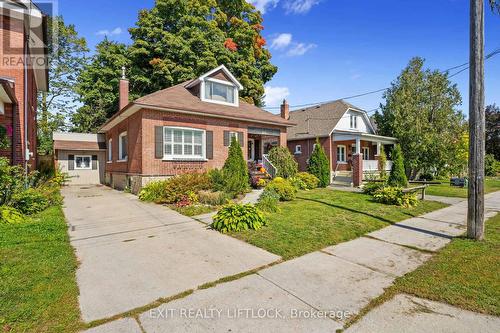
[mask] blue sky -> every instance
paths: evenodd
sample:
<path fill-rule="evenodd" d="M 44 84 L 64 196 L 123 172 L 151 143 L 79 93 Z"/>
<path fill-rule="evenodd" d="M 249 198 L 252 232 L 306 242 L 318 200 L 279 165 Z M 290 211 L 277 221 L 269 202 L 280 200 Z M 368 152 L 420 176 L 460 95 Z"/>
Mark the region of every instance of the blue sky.
<path fill-rule="evenodd" d="M 377 1 L 327 0 L 254 0 L 255 5 L 264 11 L 264 36 L 273 55 L 272 62 L 280 68 L 274 79 L 266 84 L 268 106 L 277 106 L 282 98 L 286 97 L 292 106 L 309 103 L 336 99 L 388 87 L 413 55 L 426 58 L 426 65 L 433 69 L 446 69 L 468 61 L 469 33 L 469 0 L 381 0 Z M 130 1 L 116 0 L 59 0 L 59 11 L 68 23 L 74 24 L 81 35 L 87 38 L 91 49 L 107 35 L 112 40 L 130 42 L 127 29 L 135 24 L 139 9 L 153 6 L 153 0 Z M 500 103 L 500 54 L 486 62 L 486 103 Z M 494 15 L 486 7 L 485 27 L 486 53 L 500 47 L 500 15 Z M 367 110 L 376 109 L 382 101 L 382 92 L 348 101 Z M 468 111 L 468 70 L 452 78 L 458 86 L 463 98 L 462 110 Z"/>

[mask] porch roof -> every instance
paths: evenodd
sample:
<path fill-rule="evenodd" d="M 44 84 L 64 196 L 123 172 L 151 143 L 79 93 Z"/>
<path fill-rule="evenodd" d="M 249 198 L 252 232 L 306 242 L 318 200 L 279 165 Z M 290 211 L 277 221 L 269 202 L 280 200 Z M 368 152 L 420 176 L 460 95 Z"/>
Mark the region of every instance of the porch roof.
<path fill-rule="evenodd" d="M 333 133 L 333 139 L 336 141 L 354 140 L 358 139 L 367 141 L 378 142 L 385 144 L 393 144 L 397 142 L 397 139 L 393 137 L 382 136 L 373 134 L 358 132 L 360 133 L 346 131 L 334 130 Z"/>

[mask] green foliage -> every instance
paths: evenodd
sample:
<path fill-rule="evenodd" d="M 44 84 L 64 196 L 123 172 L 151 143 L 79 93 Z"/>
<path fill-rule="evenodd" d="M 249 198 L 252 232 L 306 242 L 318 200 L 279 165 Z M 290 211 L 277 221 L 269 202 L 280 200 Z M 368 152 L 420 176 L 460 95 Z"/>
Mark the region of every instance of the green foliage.
<path fill-rule="evenodd" d="M 450 81 L 448 75 L 437 70 L 433 71 L 424 68 L 424 60 L 420 58 L 413 58 L 384 95 L 385 102 L 381 107 L 381 112 L 377 112 L 374 117 L 378 127 L 379 134 L 397 138 L 405 157 L 406 166 L 412 175 L 416 175 L 419 171 L 435 169 L 440 173 L 446 169 L 464 165 L 465 159 L 459 152 L 461 148 L 459 143 L 466 132 L 466 126 L 463 115 L 458 108 L 462 102 L 458 87 Z"/>
<path fill-rule="evenodd" d="M 500 162 L 496 160 L 494 155 L 492 154 L 488 154 L 486 155 L 485 156 L 485 175 L 488 176 L 496 176 L 499 172 L 500 174 Z"/>
<path fill-rule="evenodd" d="M 309 190 L 317 188 L 319 185 L 319 179 L 314 175 L 307 172 L 300 172 L 295 176 L 302 180 L 305 184 L 305 189 L 309 189 Z"/>
<path fill-rule="evenodd" d="M 25 217 L 15 208 L 7 206 L 0 206 L 0 223 L 5 224 L 20 224 L 24 222 L 25 221 Z"/>
<path fill-rule="evenodd" d="M 393 163 L 389 177 L 388 182 L 389 185 L 392 186 L 406 187 L 408 184 L 408 180 L 406 176 L 405 169 L 403 154 L 399 145 L 395 145 L 397 146 L 393 149 L 392 156 Z"/>
<path fill-rule="evenodd" d="M 0 125 L 0 150 L 5 150 L 9 148 L 10 146 L 10 140 L 8 136 L 6 127 L 4 125 Z"/>
<path fill-rule="evenodd" d="M 8 159 L 0 157 L 0 205 L 5 205 L 10 203 L 13 195 L 20 192 L 24 190 L 25 186 L 25 182 L 24 171 L 21 166 L 11 166 Z"/>
<path fill-rule="evenodd" d="M 372 195 L 377 191 L 380 189 L 384 188 L 386 185 L 386 183 L 382 182 L 367 182 L 363 187 L 363 192 L 366 194 Z"/>
<path fill-rule="evenodd" d="M 213 170 L 209 170 L 208 175 L 209 176 L 212 183 L 212 189 L 215 191 L 223 191 L 225 187 L 225 183 L 224 176 L 222 170 L 218 169 L 211 169 Z"/>
<path fill-rule="evenodd" d="M 295 160 L 293 156 L 287 148 L 279 146 L 277 147 L 273 147 L 269 152 L 269 159 L 276 168 L 277 172 L 276 176 L 284 178 L 288 178 L 293 177 L 297 174 L 298 170 L 298 164 Z"/>
<path fill-rule="evenodd" d="M 278 212 L 279 210 L 278 204 L 280 200 L 280 196 L 273 190 L 268 190 L 263 192 L 259 198 L 258 202 L 256 206 L 256 207 L 262 211 L 273 213 L 271 212 Z"/>
<path fill-rule="evenodd" d="M 406 207 L 412 207 L 418 204 L 417 193 L 404 193 L 402 188 L 398 187 L 394 187 L 388 186 L 389 187 L 384 187 L 377 190 L 373 193 L 373 197 L 375 201 L 386 204 L 401 206 Z"/>
<path fill-rule="evenodd" d="M 158 203 L 162 203 L 170 204 L 189 201 L 191 203 L 196 201 L 194 196 L 195 196 L 197 192 L 210 189 L 212 185 L 208 174 L 204 173 L 188 173 L 173 177 L 169 179 L 160 181 L 152 182 L 145 186 L 139 193 L 139 199 L 143 201 L 148 201 Z"/>
<path fill-rule="evenodd" d="M 77 132 L 91 132 L 95 133 L 104 122 L 118 111 L 119 105 L 119 81 L 122 75 L 122 67 L 130 68 L 130 64 L 128 48 L 123 44 L 111 41 L 106 38 L 96 46 L 95 54 L 92 57 L 90 62 L 86 64 L 79 77 L 76 86 L 76 90 L 80 97 L 79 100 L 83 104 L 72 116 L 71 121 L 73 125 L 72 131 Z"/>
<path fill-rule="evenodd" d="M 236 232 L 250 229 L 257 230 L 266 224 L 263 214 L 254 206 L 250 204 L 243 205 L 237 204 L 229 204 L 221 208 L 221 209 L 214 217 L 211 226 L 214 229 L 223 233 L 230 232 Z"/>
<path fill-rule="evenodd" d="M 199 203 L 200 203 L 213 206 L 218 206 L 226 204 L 230 199 L 230 196 L 226 193 L 222 191 L 213 192 L 209 190 L 203 190 L 198 192 L 198 199 Z"/>
<path fill-rule="evenodd" d="M 287 180 L 298 190 L 307 190 L 307 186 L 305 182 L 301 179 L 298 177 L 292 177 Z"/>
<path fill-rule="evenodd" d="M 49 90 L 46 92 L 40 92 L 38 99 L 37 125 L 38 133 L 38 152 L 44 155 L 52 153 L 52 132 L 66 129 L 66 120 L 73 110 L 75 103 L 68 102 L 76 99 L 75 88 L 77 79 L 81 71 L 87 60 L 85 55 L 88 50 L 85 38 L 79 36 L 74 25 L 66 25 L 62 16 L 52 17 L 48 16 L 48 72 Z M 51 35 L 52 31 L 57 31 L 57 38 L 53 39 Z M 52 44 L 57 40 L 57 45 Z"/>
<path fill-rule="evenodd" d="M 492 154 L 495 156 L 496 160 L 500 160 L 500 108 L 495 104 L 486 106 L 485 115 L 485 145 L 487 154 Z"/>
<path fill-rule="evenodd" d="M 294 199 L 296 195 L 297 189 L 292 185 L 290 181 L 280 177 L 275 177 L 266 187 L 264 192 L 272 192 L 276 193 L 279 197 L 280 201 L 290 201 Z"/>
<path fill-rule="evenodd" d="M 229 149 L 228 157 L 226 160 L 222 170 L 224 179 L 224 190 L 229 193 L 234 194 L 239 194 L 243 193 L 249 189 L 249 178 L 247 165 L 244 159 L 242 150 L 237 140 L 233 136 Z"/>
<path fill-rule="evenodd" d="M 379 166 L 381 169 L 380 174 L 380 178 L 384 181 L 387 177 L 386 164 L 387 166 L 387 158 L 384 147 L 382 146 L 380 150 L 379 157 Z"/>
<path fill-rule="evenodd" d="M 42 191 L 38 189 L 30 188 L 26 190 L 12 195 L 12 200 L 11 205 L 22 213 L 26 215 L 32 215 L 40 212 L 46 209 L 49 205 L 49 201 Z"/>
<path fill-rule="evenodd" d="M 315 147 L 309 159 L 308 172 L 312 174 L 318 178 L 319 182 L 318 186 L 324 188 L 330 184 L 330 175 L 331 177 L 330 168 L 330 164 L 328 159 L 320 143 L 319 138 L 317 138 Z"/>

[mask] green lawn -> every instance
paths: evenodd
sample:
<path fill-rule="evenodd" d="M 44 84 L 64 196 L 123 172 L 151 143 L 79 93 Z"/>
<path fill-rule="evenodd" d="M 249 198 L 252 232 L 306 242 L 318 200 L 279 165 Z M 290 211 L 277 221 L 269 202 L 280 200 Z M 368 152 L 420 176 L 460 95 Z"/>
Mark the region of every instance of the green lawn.
<path fill-rule="evenodd" d="M 359 193 L 342 192 L 329 189 L 318 189 L 311 191 L 300 191 L 295 201 L 280 203 L 280 212 L 267 214 L 269 224 L 260 230 L 250 230 L 230 234 L 235 237 L 279 255 L 286 259 L 296 257 L 332 245 L 350 240 L 393 223 L 432 211 L 447 206 L 441 203 L 426 201 L 413 208 L 405 208 L 377 203 L 373 202 L 371 196 Z"/>
<path fill-rule="evenodd" d="M 78 290 L 75 278 L 75 273 L 77 266 L 77 261 L 68 239 L 67 228 L 61 206 L 50 208 L 21 225 L 8 225 L 0 224 L 0 327 L 3 331 L 22 332 L 74 332 L 80 329 L 80 316 L 78 304 Z"/>
<path fill-rule="evenodd" d="M 444 302 L 467 309 L 499 316 L 500 310 L 500 214 L 486 222 L 486 240 L 479 242 L 461 238 L 456 238 L 429 261 L 415 271 L 397 280 L 394 286 L 388 292 L 390 296 L 399 293 L 409 293 L 420 297 Z"/>
<path fill-rule="evenodd" d="M 449 185 L 449 182 L 445 182 L 439 185 L 432 185 L 426 190 L 426 194 L 432 195 L 454 197 L 458 197 L 467 198 L 467 188 L 454 187 Z M 500 191 L 500 177 L 487 177 L 485 181 L 485 192 L 488 193 L 496 191 Z"/>

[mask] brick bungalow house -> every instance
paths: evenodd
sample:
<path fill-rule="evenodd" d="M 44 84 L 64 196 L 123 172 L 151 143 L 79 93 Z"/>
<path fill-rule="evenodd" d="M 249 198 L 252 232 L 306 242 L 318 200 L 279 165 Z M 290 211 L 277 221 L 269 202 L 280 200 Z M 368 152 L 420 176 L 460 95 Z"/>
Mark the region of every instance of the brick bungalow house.
<path fill-rule="evenodd" d="M 36 150 L 37 144 L 37 128 L 36 123 L 37 101 L 37 93 L 48 89 L 47 45 L 47 25 L 46 16 L 29 0 L 21 1 L 0 1 L 0 124 L 6 132 L 9 145 L 8 149 L 0 151 L 0 156 L 7 157 L 12 163 L 25 166 L 28 170 L 36 168 L 37 156 Z"/>
<path fill-rule="evenodd" d="M 105 176 L 105 183 L 117 189 L 130 188 L 135 194 L 143 186 L 152 180 L 160 179 L 188 172 L 199 172 L 222 167 L 227 157 L 231 138 L 236 137 L 243 149 L 244 157 L 249 161 L 262 161 L 269 150 L 274 146 L 280 145 L 286 147 L 287 128 L 294 124 L 289 121 L 239 99 L 239 91 L 244 88 L 225 66 L 221 65 L 199 77 L 129 102 L 129 85 L 124 75 L 120 82 L 120 110 L 101 127 L 99 131 L 105 138 L 106 149 Z M 98 156 L 96 150 L 68 164 L 74 168 L 86 167 L 92 173 L 92 156 Z M 79 145 L 73 141 L 72 146 L 73 151 L 77 151 Z M 76 155 L 70 153 L 67 158 L 74 159 Z M 61 146 L 56 141 L 54 146 Z"/>
<path fill-rule="evenodd" d="M 299 169 L 304 172 L 307 168 L 307 162 L 314 148 L 317 137 L 330 161 L 332 181 L 360 186 L 365 176 L 371 173 L 377 173 L 380 168 L 378 161 L 379 153 L 383 148 L 387 153 L 396 142 L 396 138 L 378 136 L 366 112 L 342 100 L 338 100 L 333 102 L 290 112 L 288 105 L 285 100 L 281 107 L 282 115 L 289 114 L 289 120 L 298 125 L 288 130 L 288 148 L 295 157 L 299 165 Z M 389 160 L 385 168 L 390 170 L 392 164 Z"/>

